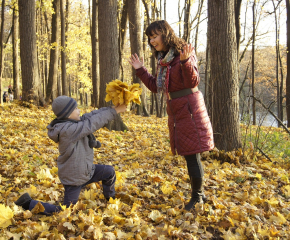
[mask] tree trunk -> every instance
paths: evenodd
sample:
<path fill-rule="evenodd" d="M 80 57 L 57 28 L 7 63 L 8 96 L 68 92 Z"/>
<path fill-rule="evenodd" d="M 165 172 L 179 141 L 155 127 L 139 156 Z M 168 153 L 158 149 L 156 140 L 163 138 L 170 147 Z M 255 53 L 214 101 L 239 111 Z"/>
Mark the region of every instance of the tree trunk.
<path fill-rule="evenodd" d="M 52 24 L 51 43 L 50 58 L 49 69 L 49 73 L 48 82 L 46 90 L 46 100 L 48 103 L 51 98 L 52 102 L 57 96 L 57 80 L 58 60 L 58 47 L 59 29 L 58 24 L 59 26 L 59 5 L 60 7 L 59 1 L 61 0 L 54 0 L 53 3 L 54 14 L 52 16 Z"/>
<path fill-rule="evenodd" d="M 131 55 L 137 53 L 138 56 L 141 57 L 143 56 L 142 45 L 142 37 L 141 26 L 140 9 L 140 0 L 128 0 L 128 4 L 130 7 L 129 9 L 128 7 L 129 25 L 130 38 L 131 48 Z M 135 71 L 132 71 L 133 84 L 134 83 L 139 83 L 141 88 L 142 88 L 141 101 L 141 105 L 137 105 L 137 114 L 141 116 L 142 112 L 147 116 L 149 116 L 145 106 L 145 87 L 144 85 L 139 78 L 135 75 Z M 145 111 L 141 110 L 145 109 Z"/>
<path fill-rule="evenodd" d="M 180 8 L 181 10 L 180 4 L 180 0 L 178 0 L 178 17 L 179 25 L 178 23 L 179 27 L 179 35 L 178 35 L 181 39 L 181 20 L 182 22 L 181 18 L 182 20 L 183 10 L 181 12 Z"/>
<path fill-rule="evenodd" d="M 252 94 L 253 98 L 252 107 L 252 117 L 253 119 L 252 124 L 255 125 L 256 125 L 256 112 L 255 95 L 255 37 L 256 25 L 255 12 L 255 8 L 256 0 L 254 0 L 252 8 L 253 18 L 253 33 L 252 50 Z"/>
<path fill-rule="evenodd" d="M 164 0 L 164 20 L 166 20 L 166 0 Z"/>
<path fill-rule="evenodd" d="M 68 27 L 69 23 L 68 25 L 69 9 L 69 0 L 66 0 L 66 6 L 65 17 L 66 21 L 65 24 L 65 32 L 68 32 Z M 68 76 L 68 89 L 69 87 L 68 93 L 71 98 L 71 78 L 72 77 Z M 67 42 L 67 37 L 65 34 L 65 42 Z"/>
<path fill-rule="evenodd" d="M 123 3 L 122 15 L 121 17 L 119 31 L 119 55 L 120 73 L 120 80 L 123 81 L 124 81 L 124 68 L 122 62 L 122 60 L 124 56 L 124 50 L 125 38 L 127 30 L 128 12 L 128 0 L 124 0 Z"/>
<path fill-rule="evenodd" d="M 39 79 L 37 51 L 36 40 L 35 10 L 35 0 L 18 0 L 19 10 L 19 18 L 20 40 L 20 53 L 21 61 L 22 83 L 22 100 L 30 102 L 34 102 L 34 104 L 39 104 L 43 106 L 45 103 L 43 97 Z"/>
<path fill-rule="evenodd" d="M 12 37 L 13 47 L 13 85 L 14 95 L 14 99 L 19 100 L 20 98 L 20 91 L 19 72 L 19 66 L 18 45 L 19 31 L 18 14 L 18 10 L 17 12 L 14 5 L 13 12 L 13 33 Z"/>
<path fill-rule="evenodd" d="M 191 0 L 186 0 L 185 6 L 184 10 L 185 8 L 184 21 L 184 30 L 183 39 L 187 42 L 189 42 L 190 36 L 190 14 L 192 2 Z"/>
<path fill-rule="evenodd" d="M 92 0 L 92 25 L 91 34 L 92 54 L 92 77 L 93 93 L 92 104 L 93 102 L 93 107 L 97 107 L 99 106 L 99 102 L 98 100 L 99 96 L 98 85 L 99 85 L 98 80 L 99 71 L 98 66 L 98 53 L 97 49 L 98 40 L 97 42 L 98 35 L 97 37 L 98 21 L 98 13 L 97 0 Z"/>
<path fill-rule="evenodd" d="M 239 114 L 238 76 L 237 52 L 236 43 L 236 38 L 234 14 L 234 1 L 226 1 L 208 0 L 208 25 L 209 49 L 211 72 L 211 78 L 213 82 L 213 111 L 214 115 L 213 124 L 215 144 L 218 149 L 228 151 L 241 147 L 241 140 Z M 224 64 L 218 64 L 222 62 Z"/>
<path fill-rule="evenodd" d="M 5 0 L 2 0 L 1 11 L 1 24 L 0 41 L 0 87 L 1 99 L 0 103 L 2 104 L 3 103 L 2 92 L 2 75 L 4 67 L 4 53 L 3 49 L 4 35 L 4 29 L 5 19 L 4 15 L 5 9 Z"/>
<path fill-rule="evenodd" d="M 286 0 L 287 21 L 286 23 L 287 27 L 287 67 L 286 86 L 286 103 L 287 121 L 287 127 L 290 127 L 290 50 L 289 52 L 290 48 L 290 7 L 289 0 Z"/>
<path fill-rule="evenodd" d="M 119 78 L 119 67 L 118 44 L 117 13 L 117 0 L 110 0 L 106 1 L 99 1 L 98 8 L 98 22 L 99 44 L 100 78 L 100 97 L 99 102 L 100 107 L 104 107 L 110 105 L 105 101 L 106 91 L 106 84 L 114 80 Z M 111 130 L 123 131 L 127 128 L 123 122 L 119 114 L 118 117 L 107 126 Z"/>
<path fill-rule="evenodd" d="M 235 0 L 235 21 L 236 31 L 237 47 L 237 51 L 239 57 L 240 40 L 241 36 L 240 17 L 241 7 L 242 0 Z"/>
<path fill-rule="evenodd" d="M 66 0 L 60 0 L 60 6 L 61 24 L 61 50 L 62 48 L 61 55 L 61 69 L 62 87 L 62 95 L 64 95 L 68 96 L 68 90 L 66 74 L 66 45 L 65 28 L 65 24 L 64 1 Z"/>
<path fill-rule="evenodd" d="M 196 26 L 195 41 L 194 39 L 195 43 L 194 45 L 195 49 L 196 55 L 198 55 L 197 51 L 198 35 L 199 31 L 200 19 L 203 6 L 204 0 L 200 0 L 199 3 L 197 15 L 197 22 Z"/>

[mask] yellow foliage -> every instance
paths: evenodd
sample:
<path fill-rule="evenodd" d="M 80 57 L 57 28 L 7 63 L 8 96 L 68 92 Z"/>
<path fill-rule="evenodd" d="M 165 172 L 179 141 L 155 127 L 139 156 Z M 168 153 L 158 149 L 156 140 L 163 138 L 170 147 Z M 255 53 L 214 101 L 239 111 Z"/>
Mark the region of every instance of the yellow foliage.
<path fill-rule="evenodd" d="M 12 210 L 11 210 L 9 206 L 5 206 L 2 204 L 0 204 L 0 226 L 1 228 L 5 228 L 12 224 L 12 219 L 14 215 Z"/>
<path fill-rule="evenodd" d="M 22 193 L 28 192 L 32 198 L 58 205 L 63 201 L 64 189 L 57 176 L 57 164 L 55 160 L 58 156 L 57 144 L 48 139 L 45 126 L 52 120 L 51 108 L 40 108 L 26 109 L 13 103 L 0 108 L 0 162 L 0 202 L 7 204 L 4 211 L 0 206 L 0 216 L 1 228 L 6 227 L 0 231 L 0 239 L 90 239 L 212 239 L 214 230 L 217 238 L 232 239 L 248 239 L 281 238 L 290 239 L 288 228 L 290 217 L 290 198 L 289 170 L 285 165 L 279 164 L 278 156 L 271 156 L 275 161 L 271 162 L 259 154 L 255 154 L 255 160 L 236 164 L 233 160 L 237 158 L 253 159 L 252 152 L 248 149 L 225 153 L 216 149 L 201 155 L 204 168 L 204 192 L 208 199 L 208 202 L 197 204 L 195 209 L 185 213 L 183 207 L 191 198 L 191 190 L 185 159 L 181 156 L 174 156 L 170 153 L 169 136 L 166 117 L 161 119 L 154 116 L 146 118 L 127 112 L 122 115 L 123 120 L 130 130 L 126 132 L 109 131 L 104 128 L 98 130 L 96 134 L 97 139 L 102 142 L 102 148 L 94 150 L 95 163 L 114 165 L 116 176 L 116 199 L 105 200 L 102 189 L 102 182 L 90 184 L 83 189 L 78 202 L 70 207 L 61 206 L 63 210 L 50 216 L 42 216 L 43 206 L 39 205 L 31 212 L 13 204 Z M 90 108 L 83 111 L 89 112 Z M 274 128 L 270 131 L 278 131 Z"/>
<path fill-rule="evenodd" d="M 170 195 L 173 191 L 174 189 L 175 191 L 175 186 L 171 186 L 173 185 L 169 182 L 167 180 L 161 187 L 162 192 L 167 195 Z"/>
<path fill-rule="evenodd" d="M 111 100 L 112 100 L 112 102 L 115 106 L 124 104 L 127 105 L 132 101 L 138 104 L 141 104 L 140 96 L 142 92 L 142 89 L 140 88 L 140 84 L 137 83 L 130 86 L 126 83 L 116 79 L 107 84 L 106 91 L 107 94 L 105 100 L 107 102 Z"/>

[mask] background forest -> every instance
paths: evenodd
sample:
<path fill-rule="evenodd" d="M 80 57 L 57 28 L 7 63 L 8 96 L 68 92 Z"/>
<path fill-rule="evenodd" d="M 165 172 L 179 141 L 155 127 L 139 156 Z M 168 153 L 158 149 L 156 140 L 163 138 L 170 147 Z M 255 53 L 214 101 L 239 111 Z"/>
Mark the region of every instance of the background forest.
<path fill-rule="evenodd" d="M 38 87 L 43 98 L 42 104 L 49 103 L 58 95 L 66 94 L 77 98 L 81 104 L 91 105 L 97 107 L 104 105 L 104 82 L 114 79 L 103 79 L 102 75 L 109 70 L 109 66 L 100 69 L 100 63 L 103 56 L 98 57 L 106 46 L 100 46 L 99 35 L 106 35 L 109 29 L 103 29 L 102 16 L 103 12 L 98 11 L 98 1 L 40 0 L 35 2 L 35 16 L 36 56 L 39 80 Z M 241 20 L 236 22 L 238 45 L 240 112 L 242 120 L 256 113 L 252 113 L 253 95 L 269 106 L 282 121 L 287 119 L 285 115 L 286 99 L 286 35 L 285 31 L 286 21 L 286 6 L 284 1 L 265 0 L 261 1 L 240 1 L 235 1 L 235 18 Z M 114 77 L 126 82 L 137 82 L 127 60 L 131 53 L 137 50 L 144 54 L 146 66 L 155 73 L 155 63 L 148 46 L 146 37 L 143 31 L 149 23 L 157 19 L 168 19 L 177 34 L 195 46 L 199 61 L 201 81 L 200 87 L 204 93 L 209 112 L 212 106 L 209 100 L 211 92 L 210 68 L 208 50 L 209 42 L 206 37 L 208 17 L 206 1 L 202 0 L 197 1 L 143 0 L 130 5 L 130 0 L 117 1 L 112 15 L 115 19 L 117 27 L 114 37 L 117 42 L 113 50 L 118 57 L 118 72 Z M 24 92 L 26 83 L 21 72 L 19 43 L 22 39 L 18 32 L 18 22 L 19 18 L 17 0 L 7 1 L 3 0 L 2 5 L 1 34 L 2 38 L 1 59 L 1 92 L 7 91 L 8 86 L 13 84 L 15 99 L 31 100 Z M 164 104 L 144 90 L 144 104 L 148 111 L 162 117 Z M 260 105 L 256 105 L 255 109 L 260 117 L 262 112 Z M 29 1 L 25 1 L 23 7 L 29 7 Z M 264 124 L 278 124 L 272 121 Z M 154 100 L 158 100 L 158 105 L 154 105 Z M 98 28 L 98 19 L 102 25 Z M 139 45 L 135 41 L 142 41 Z M 101 44 L 110 44 L 108 41 Z M 29 35 L 27 30 L 24 34 Z"/>

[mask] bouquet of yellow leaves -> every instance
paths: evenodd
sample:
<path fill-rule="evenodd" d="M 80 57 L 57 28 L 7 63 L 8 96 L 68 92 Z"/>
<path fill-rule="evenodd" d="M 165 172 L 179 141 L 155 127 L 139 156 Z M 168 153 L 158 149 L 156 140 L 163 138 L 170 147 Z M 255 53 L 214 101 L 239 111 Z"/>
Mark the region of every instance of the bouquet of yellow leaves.
<path fill-rule="evenodd" d="M 138 104 L 140 104 L 141 103 L 140 96 L 142 92 L 142 89 L 140 88 L 140 84 L 136 83 L 130 86 L 126 83 L 117 79 L 115 80 L 114 80 L 108 84 L 107 83 L 106 92 L 107 94 L 105 100 L 107 102 L 111 100 L 112 100 L 112 102 L 115 106 L 124 104 L 127 105 L 132 101 Z"/>

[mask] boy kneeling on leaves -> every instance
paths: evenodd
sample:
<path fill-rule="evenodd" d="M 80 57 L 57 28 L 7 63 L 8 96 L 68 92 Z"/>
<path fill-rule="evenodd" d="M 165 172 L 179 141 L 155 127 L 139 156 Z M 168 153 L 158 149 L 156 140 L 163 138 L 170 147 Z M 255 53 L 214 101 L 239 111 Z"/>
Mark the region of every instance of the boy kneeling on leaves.
<path fill-rule="evenodd" d="M 75 204 L 78 200 L 81 189 L 88 184 L 95 182 L 102 181 L 104 196 L 108 201 L 110 197 L 115 198 L 115 185 L 116 177 L 114 168 L 109 165 L 105 165 L 93 164 L 94 158 L 94 154 L 93 147 L 97 148 L 101 146 L 100 142 L 95 139 L 93 133 L 107 124 L 114 119 L 117 114 L 126 111 L 126 105 L 122 105 L 110 107 L 105 107 L 80 116 L 80 111 L 77 107 L 77 103 L 74 99 L 67 96 L 59 96 L 52 102 L 52 109 L 57 118 L 52 121 L 47 127 L 48 131 L 48 136 L 55 142 L 59 144 L 59 156 L 57 160 L 59 178 L 64 187 L 64 200 L 63 204 L 68 207 L 72 204 Z M 28 193 L 24 193 L 14 204 L 21 206 L 26 210 L 32 210 L 39 201 L 32 199 Z M 54 212 L 60 211 L 61 207 L 47 203 L 41 202 L 45 209 L 44 214 L 50 215 Z"/>

